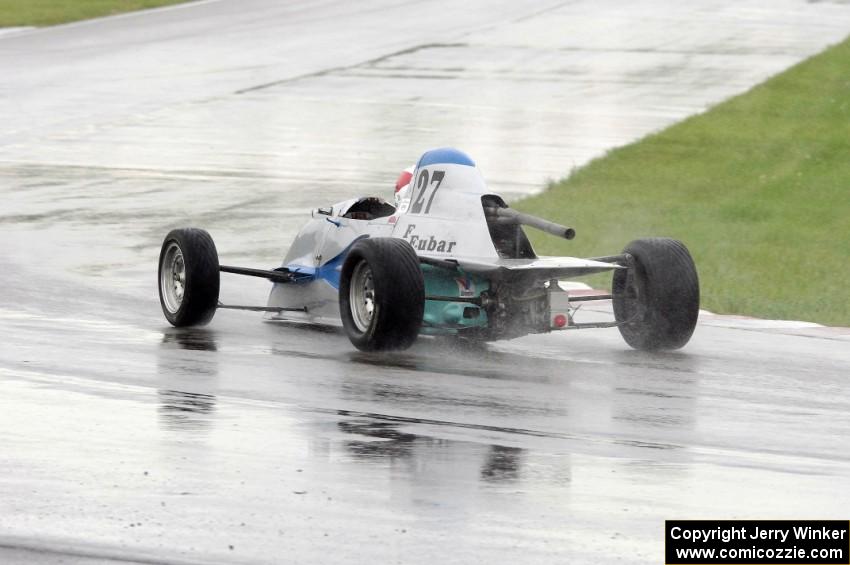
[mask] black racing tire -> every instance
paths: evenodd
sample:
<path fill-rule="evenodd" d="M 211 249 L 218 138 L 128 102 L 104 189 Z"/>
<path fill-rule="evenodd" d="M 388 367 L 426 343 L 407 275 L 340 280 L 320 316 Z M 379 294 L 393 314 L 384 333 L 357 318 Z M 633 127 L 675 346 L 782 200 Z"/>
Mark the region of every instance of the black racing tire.
<path fill-rule="evenodd" d="M 204 230 L 192 228 L 173 229 L 164 239 L 160 253 L 158 273 L 158 284 L 161 307 L 166 319 L 174 326 L 179 327 L 205 325 L 213 318 L 218 304 L 220 284 L 219 262 L 216 247 L 209 233 Z"/>
<path fill-rule="evenodd" d="M 356 242 L 350 250 L 342 267 L 339 290 L 340 315 L 346 332 L 353 345 L 363 351 L 400 350 L 410 347 L 418 336 L 423 320 L 425 297 L 424 280 L 417 254 L 406 240 L 395 238 L 367 238 Z"/>
<path fill-rule="evenodd" d="M 649 238 L 632 241 L 622 252 L 632 257 L 632 268 L 614 271 L 612 290 L 615 319 L 622 324 L 617 326 L 626 343 L 635 349 L 648 351 L 677 349 L 682 347 L 691 339 L 698 317 L 700 296 L 697 271 L 689 251 L 680 241 L 664 238 Z"/>

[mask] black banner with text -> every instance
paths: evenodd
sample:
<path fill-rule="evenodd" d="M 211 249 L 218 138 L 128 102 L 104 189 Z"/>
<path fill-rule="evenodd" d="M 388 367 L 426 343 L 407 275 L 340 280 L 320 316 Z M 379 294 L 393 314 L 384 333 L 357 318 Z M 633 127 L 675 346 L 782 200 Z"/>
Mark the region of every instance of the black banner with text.
<path fill-rule="evenodd" d="M 729 564 L 746 565 L 800 564 L 805 565 L 850 565 L 850 521 L 776 520 L 721 520 L 717 521 L 699 520 L 667 520 L 665 524 L 665 564 L 673 565 Z"/>

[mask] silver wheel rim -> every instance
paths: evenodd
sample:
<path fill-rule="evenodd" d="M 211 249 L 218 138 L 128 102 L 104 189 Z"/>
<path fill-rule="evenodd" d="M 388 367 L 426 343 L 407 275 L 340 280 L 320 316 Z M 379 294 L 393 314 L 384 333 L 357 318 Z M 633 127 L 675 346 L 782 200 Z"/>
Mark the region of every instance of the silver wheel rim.
<path fill-rule="evenodd" d="M 366 332 L 371 325 L 375 312 L 375 291 L 372 271 L 367 262 L 362 260 L 356 265 L 353 272 L 350 285 L 349 299 L 351 312 L 353 320 L 357 328 L 361 332 Z"/>
<path fill-rule="evenodd" d="M 176 313 L 179 309 L 182 303 L 185 290 L 186 270 L 182 251 L 176 242 L 171 242 L 163 255 L 162 266 L 160 274 L 160 285 L 161 293 L 165 307 L 172 314 Z"/>

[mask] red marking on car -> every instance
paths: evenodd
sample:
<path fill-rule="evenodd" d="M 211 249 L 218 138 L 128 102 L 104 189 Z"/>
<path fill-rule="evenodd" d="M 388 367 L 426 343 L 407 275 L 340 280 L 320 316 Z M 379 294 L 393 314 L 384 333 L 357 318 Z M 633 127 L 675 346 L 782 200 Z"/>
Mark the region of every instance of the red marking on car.
<path fill-rule="evenodd" d="M 567 325 L 568 318 L 562 314 L 557 314 L 553 319 L 553 325 L 558 328 L 562 328 Z"/>
<path fill-rule="evenodd" d="M 397 192 L 409 184 L 412 178 L 412 171 L 405 170 L 399 176 L 395 186 L 395 192 Z"/>
<path fill-rule="evenodd" d="M 474 284 L 472 280 L 465 277 L 460 278 L 455 278 L 456 284 L 457 282 L 460 297 L 473 297 L 475 294 L 475 288 Z"/>

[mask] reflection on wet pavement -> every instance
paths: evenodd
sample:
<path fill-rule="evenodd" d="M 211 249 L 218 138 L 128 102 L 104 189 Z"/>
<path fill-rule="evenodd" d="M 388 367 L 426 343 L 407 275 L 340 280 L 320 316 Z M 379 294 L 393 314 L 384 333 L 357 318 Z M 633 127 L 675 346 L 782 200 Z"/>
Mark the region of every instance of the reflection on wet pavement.
<path fill-rule="evenodd" d="M 163 345 L 175 345 L 180 349 L 200 351 L 217 351 L 214 331 L 204 328 L 174 328 L 164 332 L 162 341 Z"/>
<path fill-rule="evenodd" d="M 369 420 L 356 422 L 345 421 L 337 423 L 341 432 L 375 438 L 370 440 L 355 440 L 346 442 L 346 447 L 354 456 L 370 458 L 375 457 L 387 457 L 391 459 L 410 457 L 414 447 L 413 443 L 424 440 L 415 434 L 401 433 L 394 424 L 378 422 Z"/>
<path fill-rule="evenodd" d="M 214 415 L 216 399 L 214 395 L 191 393 L 173 390 L 158 390 L 160 422 L 164 428 L 174 430 L 185 430 L 195 432 L 207 429 Z"/>
<path fill-rule="evenodd" d="M 494 445 L 490 446 L 486 462 L 481 471 L 482 480 L 495 482 L 498 481 L 511 481 L 520 478 L 521 459 L 523 450 L 519 448 Z"/>

